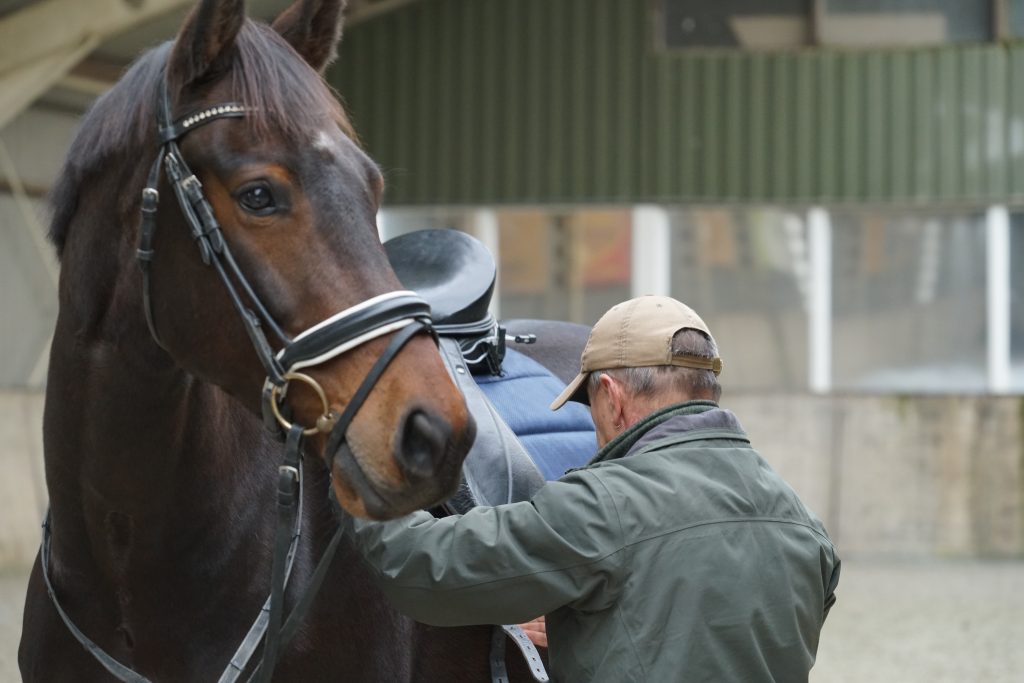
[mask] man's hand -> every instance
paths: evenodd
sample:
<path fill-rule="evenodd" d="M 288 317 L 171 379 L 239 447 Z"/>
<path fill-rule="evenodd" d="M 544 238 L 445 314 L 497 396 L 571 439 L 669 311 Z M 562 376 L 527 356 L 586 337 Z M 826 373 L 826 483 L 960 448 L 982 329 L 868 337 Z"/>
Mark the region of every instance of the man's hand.
<path fill-rule="evenodd" d="M 520 626 L 536 647 L 547 648 L 548 644 L 546 630 L 546 623 L 543 615 L 529 622 L 520 625 Z"/>

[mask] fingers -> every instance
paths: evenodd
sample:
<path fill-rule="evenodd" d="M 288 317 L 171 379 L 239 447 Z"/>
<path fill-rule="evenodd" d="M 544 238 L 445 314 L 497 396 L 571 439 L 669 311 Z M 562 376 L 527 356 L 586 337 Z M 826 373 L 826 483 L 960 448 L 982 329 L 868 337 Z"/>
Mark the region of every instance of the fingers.
<path fill-rule="evenodd" d="M 543 616 L 529 622 L 519 625 L 536 647 L 548 648 L 548 643 L 546 628 L 546 623 Z"/>

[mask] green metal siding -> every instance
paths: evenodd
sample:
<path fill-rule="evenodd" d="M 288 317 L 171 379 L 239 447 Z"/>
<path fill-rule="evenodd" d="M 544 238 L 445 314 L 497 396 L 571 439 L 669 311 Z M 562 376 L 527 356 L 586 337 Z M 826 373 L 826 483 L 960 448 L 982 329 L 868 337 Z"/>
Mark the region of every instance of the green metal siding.
<path fill-rule="evenodd" d="M 670 52 L 654 49 L 651 4 L 645 0 L 425 0 L 353 28 L 347 33 L 331 80 L 343 95 L 368 150 L 386 171 L 389 204 L 440 204 L 680 202 L 865 203 L 976 205 L 994 201 L 1024 203 L 1024 88 L 1013 87 L 1024 75 L 1024 45 L 997 45 L 872 52 L 808 51 L 773 54 L 738 52 Z"/>

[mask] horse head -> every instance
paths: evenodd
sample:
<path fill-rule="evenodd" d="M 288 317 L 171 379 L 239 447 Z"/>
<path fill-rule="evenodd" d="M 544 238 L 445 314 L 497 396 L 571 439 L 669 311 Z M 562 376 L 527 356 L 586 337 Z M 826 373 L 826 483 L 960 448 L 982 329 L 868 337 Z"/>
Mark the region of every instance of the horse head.
<path fill-rule="evenodd" d="M 367 300 L 395 319 L 394 292 L 402 289 L 379 242 L 374 222 L 384 188 L 381 172 L 359 146 L 343 110 L 321 76 L 336 52 L 344 0 L 298 0 L 270 26 L 246 19 L 243 0 L 200 0 L 173 42 L 143 57 L 87 117 L 75 146 L 110 147 L 103 158 L 110 175 L 122 174 L 133 198 L 158 150 L 161 157 L 149 179 L 159 178 L 149 206 L 151 225 L 139 220 L 139 200 L 119 200 L 119 212 L 135 229 L 130 239 L 121 235 L 113 297 L 131 299 L 136 326 L 146 310 L 153 339 L 170 359 L 193 377 L 217 385 L 258 415 L 264 410 L 267 377 L 281 421 L 309 427 L 306 448 L 323 454 L 339 504 L 353 515 L 388 518 L 439 502 L 457 487 L 462 462 L 475 434 L 462 398 L 447 373 L 421 312 L 410 313 L 425 332 L 410 336 L 384 368 L 341 439 L 328 439 L 329 429 L 315 426 L 343 414 L 369 371 L 401 331 L 401 323 L 374 327 L 369 335 L 349 334 L 346 346 L 302 363 L 303 381 L 283 381 L 286 368 L 272 369 L 288 345 L 316 330 L 341 316 L 351 323 Z M 142 288 L 136 268 L 129 277 L 123 263 L 140 244 L 145 274 L 144 306 L 137 304 Z M 197 186 L 218 229 L 198 228 L 187 220 L 207 211 L 193 199 Z M 66 235 L 55 234 L 66 265 L 69 251 L 90 248 Z M 79 150 L 79 181 L 96 179 L 83 159 L 92 153 Z M 217 256 L 221 245 L 235 266 L 218 275 Z M 174 170 L 202 184 L 174 183 Z M 132 115 L 113 110 L 138 102 Z M 106 116 L 122 118 L 121 125 L 98 121 Z M 168 153 L 173 143 L 184 169 Z M 172 120 L 180 135 L 166 132 Z"/>

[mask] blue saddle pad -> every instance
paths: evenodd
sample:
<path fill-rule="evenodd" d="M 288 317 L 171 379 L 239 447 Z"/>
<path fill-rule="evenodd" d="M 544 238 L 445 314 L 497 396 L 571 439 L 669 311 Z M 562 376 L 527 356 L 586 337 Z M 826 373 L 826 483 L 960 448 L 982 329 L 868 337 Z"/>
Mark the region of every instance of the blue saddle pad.
<path fill-rule="evenodd" d="M 586 464 L 596 452 L 596 439 L 595 430 L 588 407 L 571 401 L 557 411 L 551 411 L 549 406 L 564 388 L 564 384 L 541 364 L 509 348 L 502 365 L 502 376 L 474 376 L 476 382 L 504 420 L 521 441 L 546 480 L 559 479 L 568 469 Z"/>

